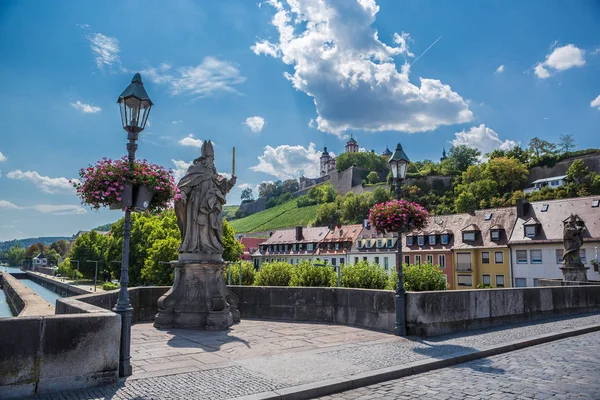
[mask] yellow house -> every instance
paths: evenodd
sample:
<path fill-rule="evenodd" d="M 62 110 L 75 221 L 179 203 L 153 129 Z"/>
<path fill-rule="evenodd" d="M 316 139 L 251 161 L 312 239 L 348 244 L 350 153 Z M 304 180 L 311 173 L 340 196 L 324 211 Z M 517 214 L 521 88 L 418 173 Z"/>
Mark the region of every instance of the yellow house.
<path fill-rule="evenodd" d="M 478 210 L 472 213 L 459 214 L 451 216 L 452 222 L 451 227 L 454 232 L 454 243 L 452 249 L 454 257 L 454 270 L 453 289 L 474 289 L 479 286 L 504 287 L 510 287 L 511 280 L 510 255 L 507 243 L 512 231 L 516 218 L 516 211 L 514 207 L 496 209 Z"/>

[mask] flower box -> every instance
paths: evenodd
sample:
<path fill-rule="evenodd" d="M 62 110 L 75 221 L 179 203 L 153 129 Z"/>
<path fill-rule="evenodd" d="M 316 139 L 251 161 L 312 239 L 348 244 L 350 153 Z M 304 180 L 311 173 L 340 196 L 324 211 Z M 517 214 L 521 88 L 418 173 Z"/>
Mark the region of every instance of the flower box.
<path fill-rule="evenodd" d="M 429 212 L 419 204 L 413 202 L 409 202 L 405 200 L 393 200 L 375 205 L 370 209 L 369 220 L 378 232 L 407 232 L 416 229 L 422 229 L 426 226 Z"/>

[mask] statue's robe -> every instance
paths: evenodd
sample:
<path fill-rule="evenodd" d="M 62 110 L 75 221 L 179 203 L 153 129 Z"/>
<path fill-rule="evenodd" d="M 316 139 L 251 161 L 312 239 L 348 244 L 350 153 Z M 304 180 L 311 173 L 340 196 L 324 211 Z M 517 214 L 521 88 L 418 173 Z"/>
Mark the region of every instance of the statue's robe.
<path fill-rule="evenodd" d="M 200 162 L 191 166 L 178 185 L 185 197 L 175 202 L 174 208 L 177 217 L 177 221 L 182 237 L 182 242 L 178 252 L 184 253 L 223 254 L 222 234 L 223 224 L 221 215 L 223 206 L 226 202 L 225 196 L 232 186 L 227 180 L 217 174 L 215 170 Z"/>
<path fill-rule="evenodd" d="M 570 222 L 565 224 L 563 233 L 564 251 L 563 262 L 566 264 L 580 264 L 580 258 L 579 251 L 583 244 L 582 228 L 578 226 L 577 222 Z"/>

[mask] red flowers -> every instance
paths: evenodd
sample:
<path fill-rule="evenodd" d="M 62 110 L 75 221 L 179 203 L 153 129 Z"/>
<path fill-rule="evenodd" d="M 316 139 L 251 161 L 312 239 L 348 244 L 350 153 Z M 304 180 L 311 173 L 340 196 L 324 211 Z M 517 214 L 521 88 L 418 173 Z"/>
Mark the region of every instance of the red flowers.
<path fill-rule="evenodd" d="M 394 200 L 378 204 L 371 208 L 369 216 L 371 223 L 379 232 L 403 232 L 414 229 L 421 229 L 425 227 L 429 216 L 429 212 L 419 204 L 413 202 L 409 202 L 405 200 Z"/>
<path fill-rule="evenodd" d="M 80 180 L 72 183 L 84 203 L 95 209 L 121 202 L 127 181 L 135 185 L 145 184 L 155 191 L 154 197 L 148 208 L 150 212 L 159 212 L 169 206 L 178 189 L 174 181 L 171 170 L 166 170 L 161 166 L 149 163 L 145 160 L 134 161 L 133 171 L 129 171 L 129 163 L 126 156 L 119 160 L 113 160 L 104 158 L 88 168 L 79 170 Z"/>

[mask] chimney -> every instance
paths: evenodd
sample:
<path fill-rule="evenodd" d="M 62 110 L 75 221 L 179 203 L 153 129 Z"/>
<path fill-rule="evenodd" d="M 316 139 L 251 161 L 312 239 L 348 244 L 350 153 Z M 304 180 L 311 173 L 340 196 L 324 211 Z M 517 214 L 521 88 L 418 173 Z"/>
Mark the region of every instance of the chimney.
<path fill-rule="evenodd" d="M 272 237 L 273 233 L 274 232 L 270 232 L 269 235 L 269 237 Z"/>
<path fill-rule="evenodd" d="M 301 226 L 297 226 L 296 229 L 296 241 L 302 241 L 303 239 L 303 227 Z"/>
<path fill-rule="evenodd" d="M 516 205 L 517 213 L 517 217 L 520 218 L 524 218 L 528 212 L 530 207 L 530 202 L 526 199 L 517 199 Z"/>
<path fill-rule="evenodd" d="M 363 222 L 363 228 L 370 229 L 370 223 L 369 219 L 364 219 Z"/>

